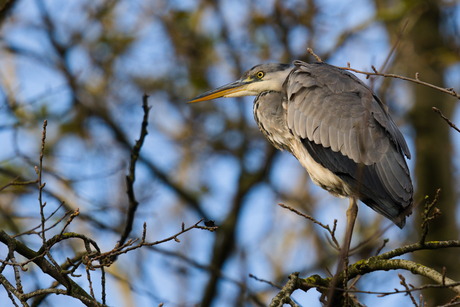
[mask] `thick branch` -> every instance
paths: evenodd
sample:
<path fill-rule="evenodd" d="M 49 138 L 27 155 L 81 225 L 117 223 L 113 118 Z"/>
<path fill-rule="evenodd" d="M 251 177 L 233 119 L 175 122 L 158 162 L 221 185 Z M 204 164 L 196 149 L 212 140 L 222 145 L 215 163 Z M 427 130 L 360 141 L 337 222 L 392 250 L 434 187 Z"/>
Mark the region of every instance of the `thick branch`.
<path fill-rule="evenodd" d="M 395 270 L 400 269 L 407 270 L 411 272 L 428 278 L 439 284 L 451 289 L 458 294 L 460 294 L 460 285 L 455 281 L 447 277 L 433 269 L 412 261 L 401 259 L 376 259 L 376 256 L 366 260 L 362 260 L 350 266 L 349 265 L 347 279 L 349 280 L 359 275 L 363 275 L 371 272 L 383 270 Z M 450 285 L 456 285 L 454 286 L 448 286 Z"/>
<path fill-rule="evenodd" d="M 361 260 L 356 263 L 351 265 L 344 271 L 339 274 L 337 285 L 342 285 L 360 275 L 363 275 L 377 271 L 399 270 L 405 270 L 430 279 L 436 283 L 441 287 L 449 288 L 460 296 L 460 283 L 447 277 L 435 270 L 416 262 L 402 259 L 390 259 L 395 257 L 421 250 L 452 248 L 456 248 L 460 247 L 460 241 L 456 240 L 448 241 L 436 241 L 422 242 L 404 246 L 380 255 Z M 293 282 L 289 281 L 287 285 L 283 287 L 283 290 L 289 289 L 290 293 L 297 289 L 301 289 L 307 291 L 312 288 L 315 288 L 326 296 L 331 285 L 332 278 L 323 278 L 317 275 L 314 275 L 304 279 L 301 279 L 299 283 L 295 283 L 296 288 L 292 289 Z M 338 288 L 337 295 L 348 290 Z M 283 298 L 286 294 L 286 290 L 278 296 Z"/>
<path fill-rule="evenodd" d="M 299 273 L 297 272 L 293 273 L 289 276 L 289 280 L 286 284 L 278 293 L 272 300 L 269 306 L 270 307 L 281 307 L 285 304 L 289 304 L 292 306 L 298 306 L 297 304 L 293 302 L 290 296 L 293 292 L 301 287 L 301 283 L 299 277 Z"/>
<path fill-rule="evenodd" d="M 381 259 L 389 259 L 409 253 L 416 251 L 423 250 L 429 250 L 438 249 L 451 248 L 460 247 L 460 240 L 449 240 L 447 241 L 432 241 L 421 243 L 416 243 L 400 247 L 388 252 L 379 255 L 374 258 Z"/>

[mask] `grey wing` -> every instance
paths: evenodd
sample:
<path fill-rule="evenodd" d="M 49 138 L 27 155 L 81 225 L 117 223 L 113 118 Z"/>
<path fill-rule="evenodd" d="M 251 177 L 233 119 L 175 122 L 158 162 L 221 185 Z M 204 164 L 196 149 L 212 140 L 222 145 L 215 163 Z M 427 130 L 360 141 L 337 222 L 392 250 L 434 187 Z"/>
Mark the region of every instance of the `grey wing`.
<path fill-rule="evenodd" d="M 413 190 L 408 168 L 404 156 L 410 157 L 410 153 L 402 135 L 390 117 L 381 101 L 356 77 L 342 70 L 323 63 L 308 64 L 296 60 L 295 67 L 284 84 L 288 101 L 287 114 L 288 125 L 293 134 L 301 138 L 304 145 L 315 161 L 330 170 L 355 190 L 362 201 L 375 210 L 392 220 L 401 227 L 404 223 L 404 217 L 400 215 L 412 202 Z"/>

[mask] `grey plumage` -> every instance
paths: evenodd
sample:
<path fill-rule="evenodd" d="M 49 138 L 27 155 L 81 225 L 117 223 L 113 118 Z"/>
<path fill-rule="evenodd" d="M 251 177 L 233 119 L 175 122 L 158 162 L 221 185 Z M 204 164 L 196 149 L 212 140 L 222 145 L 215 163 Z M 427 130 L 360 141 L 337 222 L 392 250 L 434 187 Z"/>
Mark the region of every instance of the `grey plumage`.
<path fill-rule="evenodd" d="M 242 76 L 241 80 L 199 96 L 191 102 L 221 97 L 230 97 L 248 95 L 257 95 L 254 104 L 254 117 L 261 131 L 272 144 L 279 149 L 291 152 L 306 169 L 315 183 L 337 196 L 358 198 L 370 207 L 386 217 L 402 228 L 405 223 L 405 218 L 410 212 L 413 194 L 413 189 L 408 168 L 404 156 L 410 159 L 410 152 L 404 139 L 381 100 L 363 83 L 349 72 L 324 63 L 309 64 L 295 60 L 294 65 L 278 64 L 266 64 L 255 66 Z"/>

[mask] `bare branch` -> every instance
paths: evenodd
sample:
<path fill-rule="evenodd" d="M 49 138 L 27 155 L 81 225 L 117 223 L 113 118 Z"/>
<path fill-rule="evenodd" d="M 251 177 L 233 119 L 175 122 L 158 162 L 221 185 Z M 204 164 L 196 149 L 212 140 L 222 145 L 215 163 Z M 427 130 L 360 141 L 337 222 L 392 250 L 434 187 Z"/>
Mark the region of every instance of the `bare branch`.
<path fill-rule="evenodd" d="M 135 176 L 136 164 L 138 160 L 140 153 L 142 147 L 145 139 L 148 133 L 147 129 L 148 125 L 148 119 L 150 108 L 148 104 L 148 95 L 144 94 L 142 102 L 143 113 L 144 111 L 143 120 L 141 126 L 140 136 L 133 147 L 131 151 L 131 156 L 128 175 L 126 177 L 127 193 L 129 202 L 129 206 L 127 212 L 127 218 L 125 224 L 125 228 L 121 236 L 118 244 L 123 245 L 126 241 L 128 237 L 132 230 L 134 221 L 135 213 L 139 204 L 135 196 L 134 188 Z"/>
<path fill-rule="evenodd" d="M 321 63 L 323 62 L 321 58 L 316 54 L 314 52 L 312 48 L 307 48 L 307 53 L 308 53 L 313 56 L 316 60 L 317 61 Z"/>
<path fill-rule="evenodd" d="M 354 69 L 349 66 L 345 67 L 337 67 L 346 70 L 352 71 L 356 73 L 363 74 L 369 76 L 380 76 L 390 78 L 395 78 L 400 79 L 418 84 L 423 85 L 450 95 L 455 97 L 460 100 L 460 94 L 459 94 L 452 88 L 446 88 L 440 87 L 424 81 L 419 80 L 418 72 L 415 78 L 411 78 L 395 74 L 381 73 L 376 70 L 375 67 L 372 67 L 374 72 L 368 72 L 355 69 Z"/>
<path fill-rule="evenodd" d="M 36 230 L 42 227 L 42 223 L 40 223 L 40 224 L 24 232 L 13 235 L 11 236 L 14 238 L 19 237 L 25 235 L 37 234 L 40 235 Z M 50 226 L 45 228 L 45 232 L 57 227 L 58 224 L 70 214 L 70 215 L 75 214 L 70 211 L 67 211 L 63 216 L 59 218 Z M 61 203 L 49 216 L 45 217 L 45 221 L 49 220 L 57 213 L 59 209 L 61 209 L 64 204 L 62 201 Z"/>
<path fill-rule="evenodd" d="M 332 231 L 329 225 L 326 225 L 320 222 L 309 215 L 303 213 L 290 206 L 280 203 L 278 205 L 293 212 L 298 215 L 303 217 L 309 220 L 315 224 L 318 225 L 327 231 L 329 234 L 333 243 L 333 247 L 338 250 L 340 249 L 340 245 L 337 240 L 335 236 L 335 232 L 337 224 L 336 220 L 334 221 L 334 225 Z"/>
<path fill-rule="evenodd" d="M 44 244 L 46 243 L 45 229 L 46 219 L 44 213 L 44 207 L 46 206 L 46 202 L 43 202 L 42 198 L 43 190 L 46 184 L 42 182 L 42 176 L 43 164 L 44 152 L 45 148 L 46 134 L 47 120 L 44 120 L 43 125 L 43 129 L 41 143 L 41 147 L 39 159 L 39 165 L 37 169 L 38 181 L 38 190 L 39 188 L 38 199 L 40 208 L 41 226 L 41 237 Z"/>
<path fill-rule="evenodd" d="M 12 180 L 12 181 L 1 187 L 0 188 L 0 192 L 11 186 L 24 186 L 28 185 L 37 184 L 38 182 L 38 180 L 24 181 L 15 181 L 18 180 L 18 177 Z"/>
<path fill-rule="evenodd" d="M 407 294 L 410 298 L 415 307 L 419 307 L 413 295 L 412 294 L 411 290 L 415 289 L 414 288 L 407 284 L 405 279 L 403 275 L 402 274 L 398 274 L 398 276 L 400 279 L 400 284 L 406 289 L 405 293 L 407 293 Z"/>
<path fill-rule="evenodd" d="M 213 232 L 219 227 L 215 226 L 211 227 L 203 226 L 198 225 L 202 222 L 202 219 L 192 225 L 186 228 L 182 227 L 180 231 L 173 235 L 164 239 L 152 242 L 145 242 L 146 227 L 144 223 L 144 230 L 143 235 L 141 239 L 129 240 L 122 245 L 118 245 L 110 251 L 93 255 L 88 255 L 88 261 L 85 263 L 92 266 L 92 268 L 98 268 L 104 266 L 108 266 L 112 264 L 114 257 L 119 255 L 124 254 L 136 249 L 140 248 L 144 246 L 153 246 L 164 243 L 170 241 L 175 241 L 179 243 L 181 241 L 177 238 L 181 235 L 193 229 L 198 229 L 205 230 Z M 102 264 L 98 265 L 93 265 L 90 263 L 94 261 L 98 261 Z M 133 245 L 137 242 L 140 242 L 135 245 Z"/>
<path fill-rule="evenodd" d="M 15 306 L 18 306 L 15 301 L 13 296 L 12 295 L 16 296 L 18 299 L 22 301 L 22 298 L 23 294 L 14 287 L 1 273 L 0 275 L 0 283 L 6 290 L 7 291 L 10 298 L 10 299 Z M 23 302 L 23 306 L 24 306 L 28 306 L 25 302 L 25 305 Z"/>
<path fill-rule="evenodd" d="M 422 245 L 425 241 L 426 237 L 428 234 L 430 222 L 435 219 L 440 215 L 440 210 L 436 207 L 441 189 L 437 189 L 434 199 L 430 202 L 428 202 L 428 196 L 425 201 L 426 201 L 425 206 L 423 211 L 422 222 L 421 226 L 422 230 L 420 241 Z"/>
<path fill-rule="evenodd" d="M 259 278 L 252 274 L 249 274 L 249 277 L 254 279 L 260 282 L 265 283 L 273 287 L 278 289 L 282 289 L 282 287 L 273 283 L 273 282 L 263 279 Z"/>
<path fill-rule="evenodd" d="M 432 110 L 440 115 L 441 118 L 445 120 L 448 124 L 448 125 L 454 129 L 458 132 L 460 132 L 460 129 L 451 121 L 437 108 L 436 107 L 432 107 Z"/>

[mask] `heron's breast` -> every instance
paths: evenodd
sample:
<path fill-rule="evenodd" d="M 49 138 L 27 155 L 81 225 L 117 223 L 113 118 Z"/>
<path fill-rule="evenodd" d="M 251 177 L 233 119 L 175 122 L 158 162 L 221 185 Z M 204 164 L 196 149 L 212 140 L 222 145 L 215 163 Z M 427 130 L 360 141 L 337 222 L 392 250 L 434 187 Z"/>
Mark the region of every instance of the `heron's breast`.
<path fill-rule="evenodd" d="M 313 182 L 327 191 L 336 196 L 342 197 L 346 197 L 355 196 L 351 188 L 342 180 L 336 175 L 329 170 L 318 163 L 313 159 L 303 145 L 300 140 L 296 139 L 291 143 L 290 148 L 291 152 L 308 172 Z"/>

